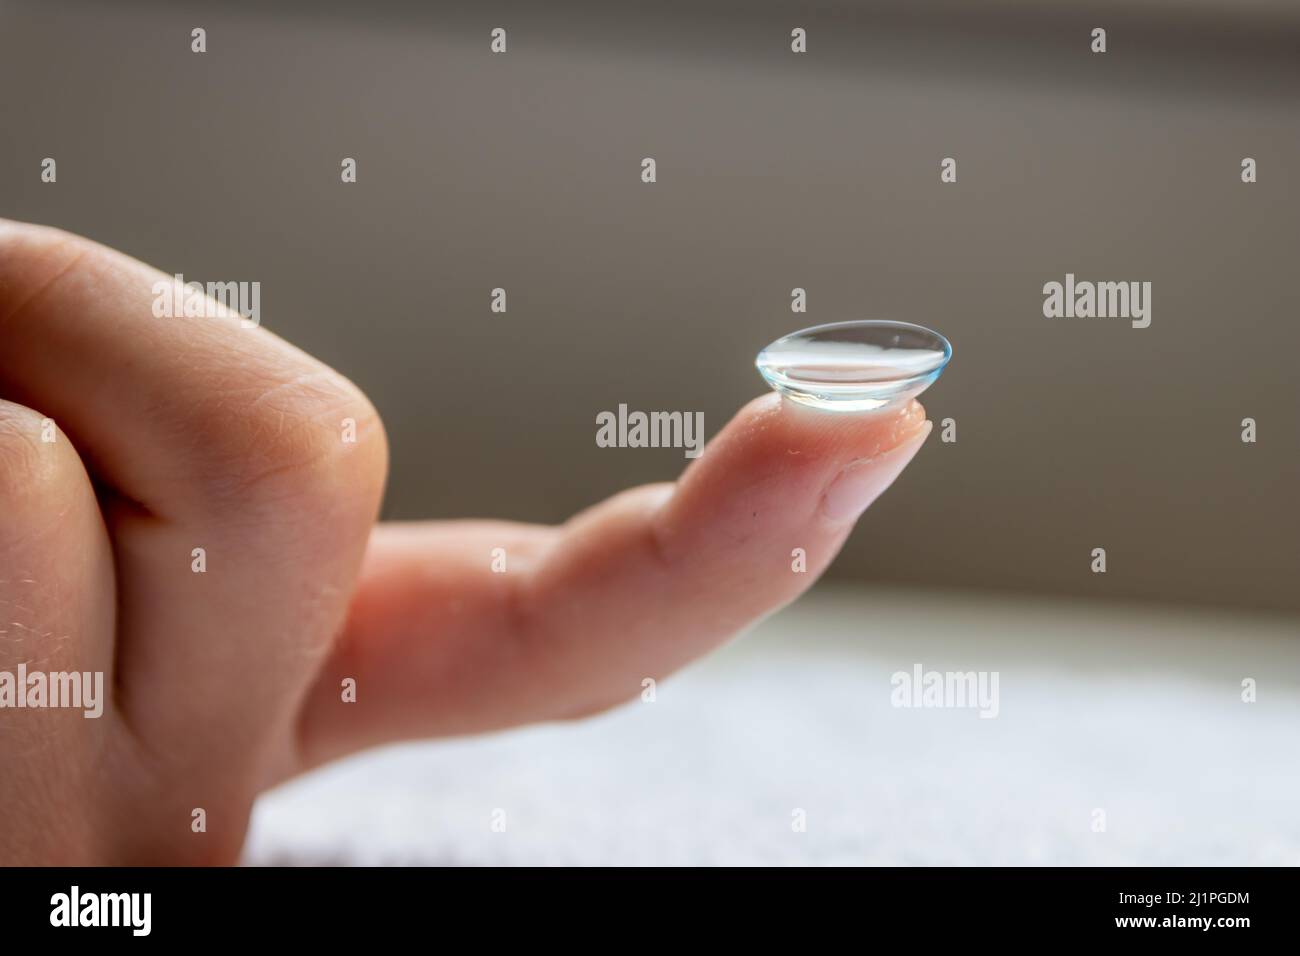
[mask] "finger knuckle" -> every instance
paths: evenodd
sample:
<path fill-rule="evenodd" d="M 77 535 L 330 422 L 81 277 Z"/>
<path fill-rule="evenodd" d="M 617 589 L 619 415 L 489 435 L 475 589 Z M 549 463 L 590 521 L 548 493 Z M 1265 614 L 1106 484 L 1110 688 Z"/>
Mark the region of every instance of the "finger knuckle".
<path fill-rule="evenodd" d="M 31 410 L 0 402 L 0 495 L 11 508 L 23 502 L 43 499 L 60 487 L 60 450 L 57 446 L 57 436 L 52 422 Z M 44 441 L 42 435 L 48 435 L 52 440 Z"/>
<path fill-rule="evenodd" d="M 327 503 L 334 507 L 347 507 L 350 502 L 364 510 L 373 506 L 382 490 L 387 471 L 387 443 L 379 413 L 361 391 L 342 376 L 326 368 L 250 389 L 241 401 L 223 402 L 212 411 L 224 419 L 210 430 L 222 437 L 214 451 L 217 461 L 213 476 L 221 498 L 245 502 L 296 503 L 318 508 Z"/>

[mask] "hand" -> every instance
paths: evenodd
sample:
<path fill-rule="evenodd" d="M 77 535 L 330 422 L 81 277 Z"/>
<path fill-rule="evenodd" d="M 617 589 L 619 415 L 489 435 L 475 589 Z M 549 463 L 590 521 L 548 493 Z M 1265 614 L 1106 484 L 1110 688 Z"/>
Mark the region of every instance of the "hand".
<path fill-rule="evenodd" d="M 261 328 L 246 328 L 239 318 L 157 318 L 152 313 L 154 283 L 170 278 L 109 249 L 59 231 L 0 221 L 0 673 L 103 672 L 106 701 L 98 720 L 72 708 L 0 708 L 0 864 L 230 863 L 238 859 L 253 799 L 261 790 L 324 761 L 396 739 L 486 731 L 527 722 L 580 717 L 621 702 L 800 594 L 831 561 L 859 514 L 904 468 L 931 429 L 919 404 L 873 416 L 819 413 L 766 394 L 741 410 L 675 484 L 647 485 L 616 495 L 558 527 L 475 521 L 375 525 L 386 473 L 387 442 L 376 410 L 350 381 Z M 506 573 L 490 569 L 495 548 L 506 550 Z M 806 574 L 793 570 L 796 547 L 806 554 Z M 344 679 L 355 680 L 356 702 L 344 701 Z M 343 441 L 347 419 L 355 423 L 355 441 Z"/>

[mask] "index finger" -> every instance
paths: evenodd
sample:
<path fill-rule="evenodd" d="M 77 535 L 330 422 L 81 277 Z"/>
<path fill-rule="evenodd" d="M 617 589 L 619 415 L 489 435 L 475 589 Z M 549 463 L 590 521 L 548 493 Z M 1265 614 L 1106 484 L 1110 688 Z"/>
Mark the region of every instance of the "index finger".
<path fill-rule="evenodd" d="M 646 485 L 612 497 L 556 529 L 488 522 L 446 522 L 382 526 L 375 532 L 343 634 L 308 699 L 301 721 L 302 750 L 309 766 L 361 747 L 409 737 L 479 732 L 531 721 L 581 716 L 636 696 L 647 678 L 658 680 L 799 595 L 832 560 L 862 511 L 883 492 L 912 458 L 931 429 L 923 408 L 915 402 L 900 410 L 866 415 L 807 410 L 770 393 L 744 407 L 674 485 Z M 349 676 L 359 689 L 355 703 L 341 704 L 338 687 Z M 503 574 L 492 572 L 490 554 L 499 547 L 506 557 Z"/>

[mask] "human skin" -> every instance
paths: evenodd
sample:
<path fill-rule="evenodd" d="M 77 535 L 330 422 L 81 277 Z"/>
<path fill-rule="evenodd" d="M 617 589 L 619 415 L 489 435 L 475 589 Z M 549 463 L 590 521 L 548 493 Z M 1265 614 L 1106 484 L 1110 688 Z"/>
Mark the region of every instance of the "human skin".
<path fill-rule="evenodd" d="M 0 864 L 226 864 L 238 861 L 253 800 L 263 790 L 329 760 L 394 740 L 485 732 L 531 722 L 580 718 L 622 702 L 796 597 L 827 567 L 863 511 L 906 465 L 931 430 L 921 405 L 870 415 L 818 412 L 767 394 L 743 407 L 676 482 L 629 489 L 554 527 L 481 520 L 376 524 L 387 468 L 387 441 L 376 410 L 352 382 L 267 331 L 230 318 L 155 318 L 153 283 L 171 278 L 108 248 L 55 229 L 0 221 L 0 670 L 103 671 L 109 699 L 99 720 L 72 709 L 0 709 Z M 507 551 L 507 573 L 490 569 L 494 548 Z M 206 551 L 206 572 L 191 570 L 195 547 Z M 791 569 L 796 547 L 806 552 L 806 574 Z M 356 680 L 356 702 L 342 700 L 346 678 Z M 356 422 L 356 442 L 342 440 L 345 419 Z M 205 811 L 206 831 L 191 828 L 196 807 Z M 46 418 L 57 425 L 54 442 L 41 440 Z"/>

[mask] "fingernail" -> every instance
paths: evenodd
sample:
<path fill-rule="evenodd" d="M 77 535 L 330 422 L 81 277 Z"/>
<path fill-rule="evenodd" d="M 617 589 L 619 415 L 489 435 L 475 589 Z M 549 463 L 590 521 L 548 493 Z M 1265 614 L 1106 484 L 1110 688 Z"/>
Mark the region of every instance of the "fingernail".
<path fill-rule="evenodd" d="M 829 485 L 823 497 L 822 512 L 830 520 L 839 522 L 855 519 L 890 486 L 919 449 L 932 429 L 932 422 L 927 421 L 917 434 L 886 452 L 869 459 L 860 459 L 846 466 Z"/>

